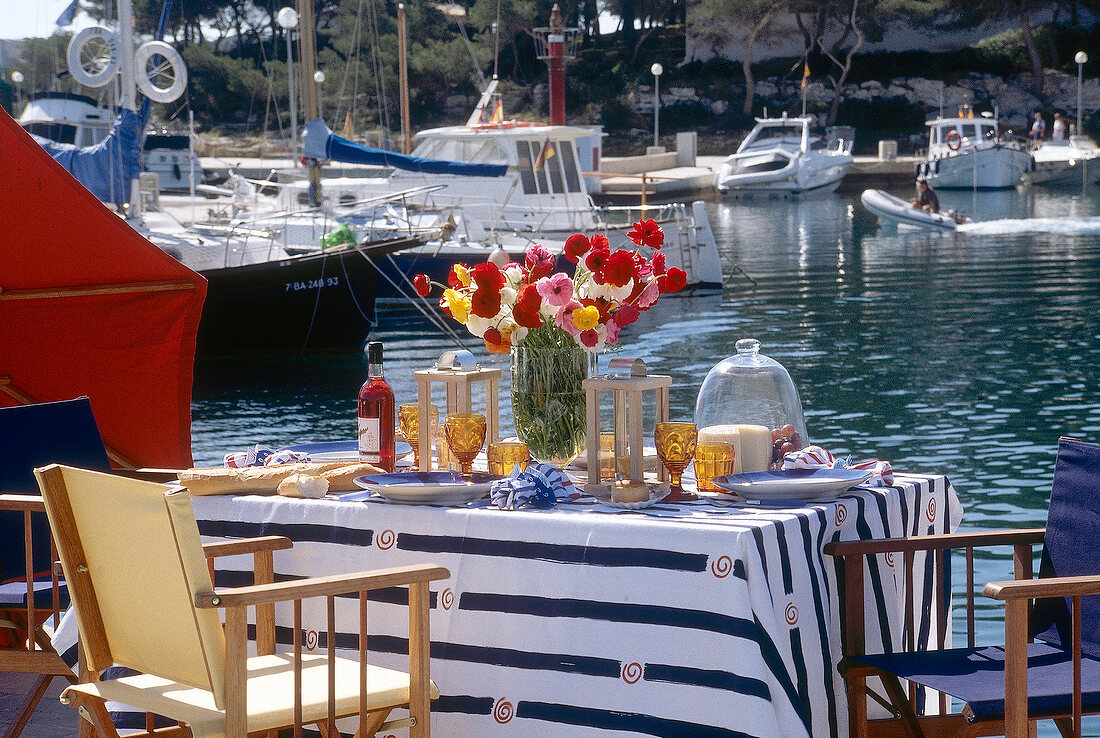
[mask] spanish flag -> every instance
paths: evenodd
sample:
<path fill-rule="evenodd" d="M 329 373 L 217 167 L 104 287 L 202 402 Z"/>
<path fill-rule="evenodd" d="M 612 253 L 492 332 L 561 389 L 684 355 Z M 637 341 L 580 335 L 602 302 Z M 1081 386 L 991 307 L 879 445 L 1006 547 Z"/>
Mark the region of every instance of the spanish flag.
<path fill-rule="evenodd" d="M 556 155 L 554 148 L 550 141 L 546 141 L 534 164 L 533 169 L 535 172 L 540 171 L 544 164 Z"/>
<path fill-rule="evenodd" d="M 804 63 L 804 67 L 800 90 L 804 90 L 807 86 L 810 75 L 810 70 L 808 60 Z"/>
<path fill-rule="evenodd" d="M 502 100 L 498 99 L 490 118 L 490 122 L 495 123 L 503 122 L 504 118 L 502 103 Z"/>

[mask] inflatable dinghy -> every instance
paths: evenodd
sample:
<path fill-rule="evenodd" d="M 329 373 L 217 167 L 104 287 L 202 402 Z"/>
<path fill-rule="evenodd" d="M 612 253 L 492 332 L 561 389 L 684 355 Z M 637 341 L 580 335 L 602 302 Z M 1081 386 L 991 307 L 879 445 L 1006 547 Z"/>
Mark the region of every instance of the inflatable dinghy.
<path fill-rule="evenodd" d="M 866 209 L 883 219 L 888 221 L 926 228 L 955 229 L 958 223 L 965 221 L 965 217 L 946 213 L 932 213 L 912 207 L 911 203 L 903 200 L 880 190 L 869 189 L 864 191 L 861 196 L 862 203 Z"/>

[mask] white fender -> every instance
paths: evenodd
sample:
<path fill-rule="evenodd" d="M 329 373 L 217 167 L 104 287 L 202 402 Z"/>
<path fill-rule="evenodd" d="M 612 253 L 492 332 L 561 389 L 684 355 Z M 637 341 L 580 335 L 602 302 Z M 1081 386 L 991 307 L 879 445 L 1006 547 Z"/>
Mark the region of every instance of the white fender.
<path fill-rule="evenodd" d="M 186 89 L 187 79 L 186 67 L 180 54 L 168 43 L 161 41 L 150 41 L 141 45 L 135 54 L 136 82 L 139 91 L 152 101 L 160 103 L 169 103 L 179 98 Z M 165 87 L 157 86 L 158 79 L 162 74 L 171 79 L 171 83 Z M 154 63 L 156 55 L 163 58 Z"/>

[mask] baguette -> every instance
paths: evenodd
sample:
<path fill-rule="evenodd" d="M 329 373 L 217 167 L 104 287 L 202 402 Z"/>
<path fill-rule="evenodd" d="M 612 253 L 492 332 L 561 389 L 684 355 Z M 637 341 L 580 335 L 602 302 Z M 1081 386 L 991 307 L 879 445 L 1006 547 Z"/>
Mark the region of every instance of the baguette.
<path fill-rule="evenodd" d="M 346 466 L 346 462 L 301 463 L 255 467 L 233 468 L 198 468 L 181 471 L 178 476 L 180 484 L 188 489 L 192 495 L 199 496 L 248 493 L 255 494 L 275 494 L 280 482 L 294 474 L 305 474 L 315 476 L 329 470 Z"/>
<path fill-rule="evenodd" d="M 325 496 L 329 488 L 329 482 L 324 478 L 300 473 L 296 473 L 285 478 L 278 484 L 277 494 L 288 497 L 318 499 Z"/>
<path fill-rule="evenodd" d="M 356 478 L 365 475 L 383 473 L 383 470 L 370 464 L 358 463 L 343 466 L 322 472 L 319 476 L 328 481 L 328 491 L 353 491 L 358 489 L 354 482 Z"/>

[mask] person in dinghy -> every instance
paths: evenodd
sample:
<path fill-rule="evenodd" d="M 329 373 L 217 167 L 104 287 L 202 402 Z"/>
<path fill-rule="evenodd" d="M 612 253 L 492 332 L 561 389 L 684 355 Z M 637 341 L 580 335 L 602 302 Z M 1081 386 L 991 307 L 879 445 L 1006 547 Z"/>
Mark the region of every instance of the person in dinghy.
<path fill-rule="evenodd" d="M 935 214 L 940 213 L 940 206 L 938 196 L 928 183 L 925 177 L 922 176 L 917 178 L 917 185 L 918 195 L 912 202 L 912 206 L 916 209 Z M 967 218 L 963 215 L 959 214 L 952 210 L 946 214 L 958 223 L 966 222 Z"/>

